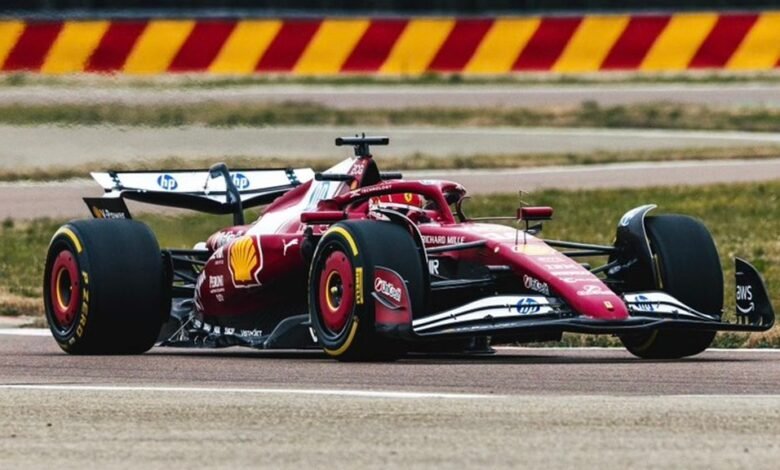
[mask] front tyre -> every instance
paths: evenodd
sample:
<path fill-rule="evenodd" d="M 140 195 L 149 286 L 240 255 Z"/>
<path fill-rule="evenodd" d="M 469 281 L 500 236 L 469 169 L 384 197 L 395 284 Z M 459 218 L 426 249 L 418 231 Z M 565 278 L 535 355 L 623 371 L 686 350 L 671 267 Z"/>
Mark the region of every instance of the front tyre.
<path fill-rule="evenodd" d="M 403 227 L 387 222 L 361 220 L 341 222 L 331 227 L 319 242 L 312 262 L 309 279 L 309 307 L 312 325 L 318 341 L 328 355 L 342 361 L 374 361 L 393 360 L 403 353 L 403 346 L 400 342 L 377 333 L 375 325 L 375 303 L 370 294 L 373 290 L 374 268 L 378 266 L 395 271 L 404 282 L 409 293 L 412 310 L 422 308 L 424 273 L 417 246 L 411 236 Z"/>
<path fill-rule="evenodd" d="M 135 354 L 147 351 L 154 345 L 162 323 L 167 315 L 169 303 L 162 260 L 158 243 L 148 227 L 136 221 L 95 219 L 73 221 L 63 226 L 56 232 L 49 245 L 45 267 L 43 289 L 46 318 L 55 340 L 64 351 L 74 354 Z"/>
<path fill-rule="evenodd" d="M 658 274 L 653 285 L 629 286 L 631 290 L 640 291 L 657 289 L 665 292 L 698 311 L 720 317 L 723 307 L 724 282 L 722 269 L 715 244 L 708 230 L 699 220 L 683 215 L 663 215 L 646 218 L 646 228 Z M 673 359 L 699 354 L 709 347 L 715 336 L 715 331 L 685 330 L 657 330 L 652 332 L 638 335 L 624 335 L 620 338 L 626 348 L 637 357 L 648 359 Z"/>

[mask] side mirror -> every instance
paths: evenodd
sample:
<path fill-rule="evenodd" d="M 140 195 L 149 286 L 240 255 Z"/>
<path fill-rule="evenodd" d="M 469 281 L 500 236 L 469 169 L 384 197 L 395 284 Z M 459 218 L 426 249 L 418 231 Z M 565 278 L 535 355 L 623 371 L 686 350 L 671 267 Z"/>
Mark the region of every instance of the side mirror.
<path fill-rule="evenodd" d="M 553 215 L 553 208 L 544 206 L 533 207 L 529 206 L 530 207 L 522 207 L 517 210 L 517 220 L 522 221 L 530 222 L 537 221 L 544 221 L 551 220 Z"/>

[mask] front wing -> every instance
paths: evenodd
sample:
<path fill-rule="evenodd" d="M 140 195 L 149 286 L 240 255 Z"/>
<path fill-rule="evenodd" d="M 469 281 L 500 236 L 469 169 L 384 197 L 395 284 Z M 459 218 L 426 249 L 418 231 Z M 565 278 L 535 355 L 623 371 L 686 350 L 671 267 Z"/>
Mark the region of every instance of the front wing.
<path fill-rule="evenodd" d="M 483 298 L 459 307 L 415 320 L 412 326 L 413 334 L 422 339 L 439 337 L 493 335 L 509 336 L 532 331 L 561 331 L 598 334 L 617 334 L 639 332 L 643 330 L 672 329 L 719 331 L 766 331 L 774 325 L 775 316 L 763 282 L 755 268 L 745 261 L 737 259 L 737 299 L 736 322 L 725 322 L 720 319 L 720 314 L 710 314 L 699 312 L 666 293 L 657 291 L 628 293 L 622 296 L 629 312 L 629 318 L 621 320 L 601 320 L 573 311 L 560 299 L 553 297 L 518 295 L 505 295 Z"/>

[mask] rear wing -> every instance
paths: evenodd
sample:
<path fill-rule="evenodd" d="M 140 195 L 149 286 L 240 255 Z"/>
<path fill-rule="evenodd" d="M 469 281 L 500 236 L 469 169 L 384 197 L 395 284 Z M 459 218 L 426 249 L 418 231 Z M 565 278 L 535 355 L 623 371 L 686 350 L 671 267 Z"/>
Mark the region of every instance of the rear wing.
<path fill-rule="evenodd" d="M 111 171 L 90 173 L 106 192 L 102 198 L 85 198 L 85 202 L 96 217 L 130 217 L 129 213 L 121 200 L 126 199 L 163 206 L 182 208 L 213 214 L 233 214 L 236 225 L 243 224 L 243 209 L 268 204 L 288 191 L 314 178 L 314 171 L 308 168 L 292 169 L 249 169 L 229 170 L 224 163 L 219 163 L 206 170 L 185 170 L 123 172 Z"/>

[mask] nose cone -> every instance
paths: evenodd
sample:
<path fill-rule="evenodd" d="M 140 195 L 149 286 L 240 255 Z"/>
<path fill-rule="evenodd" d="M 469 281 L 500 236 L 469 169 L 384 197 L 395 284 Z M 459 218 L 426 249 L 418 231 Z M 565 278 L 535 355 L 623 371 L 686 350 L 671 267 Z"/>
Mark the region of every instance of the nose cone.
<path fill-rule="evenodd" d="M 629 316 L 627 308 L 621 298 L 609 291 L 597 294 L 589 294 L 589 289 L 585 288 L 577 291 L 574 296 L 570 296 L 568 300 L 571 306 L 578 312 L 582 314 L 595 319 L 610 320 L 626 320 Z"/>

